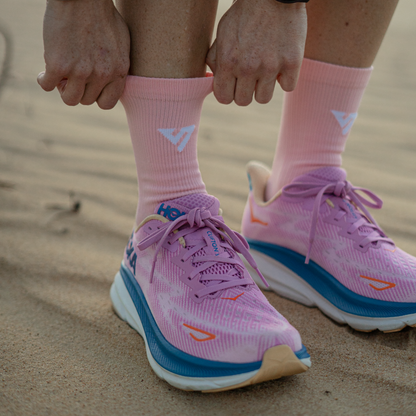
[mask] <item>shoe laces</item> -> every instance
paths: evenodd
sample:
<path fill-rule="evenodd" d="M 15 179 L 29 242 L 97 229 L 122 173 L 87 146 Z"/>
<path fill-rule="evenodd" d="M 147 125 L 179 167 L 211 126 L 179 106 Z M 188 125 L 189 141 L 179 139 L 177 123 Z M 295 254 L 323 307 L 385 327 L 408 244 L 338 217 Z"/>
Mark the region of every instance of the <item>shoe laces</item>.
<path fill-rule="evenodd" d="M 335 196 L 344 201 L 337 201 L 340 208 L 339 212 L 336 216 L 336 220 L 340 220 L 343 216 L 347 215 L 347 211 L 341 202 L 350 201 L 355 213 L 357 213 L 357 220 L 352 222 L 347 231 L 348 236 L 357 241 L 360 247 L 364 249 L 370 244 L 380 241 L 395 245 L 393 241 L 387 237 L 365 206 L 376 209 L 381 209 L 383 204 L 382 200 L 372 192 L 365 188 L 355 187 L 348 181 L 338 181 L 329 183 L 326 181 L 315 181 L 313 182 L 296 182 L 285 186 L 282 190 L 282 195 L 291 198 L 302 198 L 315 197 L 312 214 L 312 218 L 309 236 L 309 243 L 305 263 L 309 263 L 311 251 L 315 237 L 318 218 L 320 211 L 321 204 L 327 199 L 327 195 Z M 371 232 L 364 236 L 358 233 L 354 234 L 359 228 L 365 226 Z M 363 193 L 370 199 L 367 199 L 356 192 L 359 191 Z"/>
<path fill-rule="evenodd" d="M 165 223 L 138 243 L 138 249 L 144 250 L 153 244 L 157 243 L 152 263 L 152 267 L 150 275 L 150 282 L 152 282 L 158 254 L 165 242 L 172 244 L 179 240 L 185 249 L 186 244 L 184 236 L 193 241 L 190 248 L 183 254 L 181 261 L 185 262 L 194 257 L 195 263 L 191 261 L 192 267 L 184 269 L 187 275 L 187 283 L 194 281 L 199 289 L 195 294 L 197 299 L 202 300 L 205 296 L 214 294 L 220 291 L 234 287 L 248 285 L 253 285 L 251 277 L 244 277 L 244 265 L 238 256 L 233 257 L 229 256 L 209 255 L 202 250 L 208 245 L 202 237 L 195 233 L 207 227 L 217 238 L 227 254 L 232 250 L 243 255 L 249 264 L 257 273 L 265 285 L 268 286 L 249 251 L 249 245 L 242 235 L 230 229 L 224 222 L 223 218 L 218 215 L 214 216 L 205 208 L 195 208 L 190 210 L 188 214 L 182 215 L 173 221 Z M 226 273 L 220 274 L 209 273 L 209 269 L 218 263 L 232 265 Z"/>

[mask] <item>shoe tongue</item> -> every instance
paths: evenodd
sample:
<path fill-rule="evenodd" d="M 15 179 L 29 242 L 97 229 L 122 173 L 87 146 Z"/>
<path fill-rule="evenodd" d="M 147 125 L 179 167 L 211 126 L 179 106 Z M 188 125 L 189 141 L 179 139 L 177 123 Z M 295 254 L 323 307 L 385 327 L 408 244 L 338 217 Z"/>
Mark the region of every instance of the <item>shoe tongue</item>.
<path fill-rule="evenodd" d="M 192 209 L 197 208 L 206 209 L 210 211 L 213 216 L 218 215 L 220 206 L 218 199 L 213 196 L 206 194 L 199 193 L 197 194 L 191 194 L 175 199 L 163 202 L 156 206 L 154 213 L 161 215 L 172 221 L 185 214 L 189 213 Z"/>
<path fill-rule="evenodd" d="M 175 199 L 163 202 L 156 207 L 154 213 L 161 215 L 172 221 L 182 215 L 186 214 L 194 208 L 204 208 L 210 211 L 213 216 L 218 215 L 220 206 L 218 199 L 210 195 L 198 193 L 200 194 L 192 194 Z M 198 263 L 198 257 L 207 255 L 230 258 L 229 253 L 221 247 L 219 239 L 210 229 L 202 228 L 185 237 L 185 241 L 192 247 L 202 239 L 206 241 L 206 245 L 193 255 L 196 267 L 203 263 Z M 207 269 L 202 272 L 200 281 L 207 286 L 214 286 L 222 281 L 204 280 L 204 275 L 209 274 L 226 274 L 235 268 L 233 264 L 225 263 L 215 263 Z M 238 279 L 241 273 L 236 269 L 237 272 L 234 278 Z M 231 276 L 227 274 L 227 282 Z"/>
<path fill-rule="evenodd" d="M 335 182 L 342 181 L 342 182 L 346 180 L 346 172 L 344 169 L 335 167 L 323 167 L 325 168 L 320 168 L 299 177 L 294 180 L 294 182 L 298 182 L 306 181 L 319 184 Z M 352 205 L 350 201 L 343 199 L 340 203 L 343 208 L 346 212 L 346 222 L 353 223 L 362 217 L 362 214 Z M 374 231 L 371 227 L 363 225 L 358 230 L 359 234 L 363 236 L 367 235 Z"/>
<path fill-rule="evenodd" d="M 342 181 L 346 181 L 346 172 L 344 169 L 336 167 L 323 167 L 310 172 L 306 174 L 300 176 L 296 178 L 293 182 L 299 182 L 320 183 L 326 182 L 327 183 Z"/>

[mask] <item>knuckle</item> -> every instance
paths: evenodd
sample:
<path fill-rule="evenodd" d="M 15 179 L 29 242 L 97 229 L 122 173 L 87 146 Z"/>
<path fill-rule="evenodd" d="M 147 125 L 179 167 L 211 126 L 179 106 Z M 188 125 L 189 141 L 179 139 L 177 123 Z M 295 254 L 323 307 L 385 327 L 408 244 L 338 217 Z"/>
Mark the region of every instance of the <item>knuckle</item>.
<path fill-rule="evenodd" d="M 284 59 L 284 68 L 289 71 L 295 71 L 299 69 L 301 65 L 302 61 L 302 60 L 300 57 L 296 56 L 289 56 Z"/>
<path fill-rule="evenodd" d="M 256 73 L 256 71 L 254 67 L 250 66 L 245 66 L 241 68 L 238 73 L 239 77 L 243 77 L 243 78 L 247 77 L 251 77 L 255 75 Z"/>
<path fill-rule="evenodd" d="M 278 73 L 280 68 L 280 64 L 277 62 L 273 60 L 266 60 L 263 62 L 262 69 L 262 73 L 268 76 L 274 76 Z"/>
<path fill-rule="evenodd" d="M 88 78 L 91 73 L 91 71 L 88 67 L 82 66 L 83 67 L 78 67 L 73 70 L 72 72 L 72 76 L 76 79 L 84 79 Z"/>
<path fill-rule="evenodd" d="M 238 72 L 239 72 L 239 76 L 246 77 L 251 77 L 255 76 L 258 72 L 259 68 L 259 66 L 256 62 L 250 61 L 248 61 L 241 65 Z"/>
<path fill-rule="evenodd" d="M 51 75 L 56 76 L 64 76 L 68 74 L 69 72 L 69 67 L 67 63 L 60 61 L 55 61 L 50 63 L 46 66 L 47 70 Z"/>
<path fill-rule="evenodd" d="M 232 61 L 234 60 L 230 59 L 226 59 L 222 61 L 219 66 L 223 72 L 233 72 L 234 69 L 237 65 L 238 64 Z"/>
<path fill-rule="evenodd" d="M 106 80 L 110 78 L 112 74 L 112 71 L 107 68 L 100 68 L 95 71 L 94 72 L 94 76 L 99 79 Z"/>

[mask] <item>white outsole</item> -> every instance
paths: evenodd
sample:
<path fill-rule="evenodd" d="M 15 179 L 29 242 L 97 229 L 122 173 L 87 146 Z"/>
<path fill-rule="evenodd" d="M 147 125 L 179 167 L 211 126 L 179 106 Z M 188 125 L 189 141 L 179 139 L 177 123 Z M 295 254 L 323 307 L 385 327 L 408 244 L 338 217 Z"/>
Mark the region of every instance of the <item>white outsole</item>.
<path fill-rule="evenodd" d="M 171 373 L 159 365 L 154 359 L 148 346 L 147 338 L 137 311 L 119 272 L 117 274 L 111 288 L 110 295 L 113 305 L 115 311 L 120 318 L 125 321 L 141 335 L 145 342 L 147 357 L 152 368 L 159 377 L 175 387 L 183 390 L 206 391 L 211 391 L 239 385 L 254 377 L 260 370 L 251 371 L 247 373 L 230 376 L 211 378 L 202 378 L 186 377 Z M 310 358 L 299 360 L 308 367 L 310 367 Z"/>
<path fill-rule="evenodd" d="M 386 318 L 374 318 L 355 315 L 344 312 L 336 307 L 321 295 L 299 276 L 279 262 L 264 254 L 254 249 L 249 249 L 258 266 L 273 291 L 282 296 L 310 307 L 316 306 L 325 314 L 334 320 L 339 323 L 347 324 L 358 331 L 372 331 L 378 329 L 385 332 L 391 332 L 398 331 L 407 326 L 416 326 L 416 314 L 406 315 L 398 317 Z M 260 280 L 255 271 L 247 264 L 246 265 L 255 281 L 262 289 L 266 289 L 264 285 Z"/>

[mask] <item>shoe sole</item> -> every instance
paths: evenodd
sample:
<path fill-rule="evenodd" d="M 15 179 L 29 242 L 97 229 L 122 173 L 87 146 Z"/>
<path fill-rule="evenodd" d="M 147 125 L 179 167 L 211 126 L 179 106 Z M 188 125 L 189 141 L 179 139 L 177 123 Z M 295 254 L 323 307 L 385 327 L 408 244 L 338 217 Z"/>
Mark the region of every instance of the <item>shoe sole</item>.
<path fill-rule="evenodd" d="M 289 346 L 283 345 L 272 347 L 266 351 L 261 362 L 257 363 L 241 364 L 224 363 L 201 359 L 190 355 L 178 350 L 164 339 L 160 339 L 161 333 L 155 336 L 155 331 L 160 332 L 155 323 L 150 328 L 149 316 L 150 310 L 145 300 L 141 299 L 139 305 L 138 300 L 143 294 L 131 295 L 132 286 L 126 278 L 126 271 L 131 274 L 123 265 L 117 274 L 111 288 L 110 295 L 114 310 L 119 317 L 126 322 L 141 335 L 145 342 L 147 358 L 152 368 L 158 376 L 176 388 L 189 391 L 218 392 L 234 389 L 286 376 L 298 374 L 306 371 L 311 364 L 309 356 L 305 349 L 302 354 L 304 358 L 298 358 Z M 174 367 L 182 369 L 194 365 L 194 371 L 208 374 L 214 368 L 222 367 L 224 373 L 235 372 L 240 368 L 246 368 L 257 364 L 259 368 L 252 371 L 247 371 L 231 375 L 208 377 L 191 377 L 169 371 L 166 367 Z M 176 356 L 169 362 L 169 355 L 172 350 L 176 350 Z M 164 356 L 160 354 L 161 349 L 165 352 Z M 136 291 L 141 292 L 139 286 Z M 181 360 L 178 366 L 177 359 Z"/>
<path fill-rule="evenodd" d="M 357 294 L 348 289 L 322 268 L 311 260 L 309 266 L 304 263 L 305 257 L 289 249 L 255 240 L 247 239 L 250 245 L 250 251 L 258 266 L 273 291 L 282 296 L 310 307 L 318 307 L 323 313 L 339 323 L 347 324 L 357 331 L 370 332 L 377 329 L 386 333 L 399 331 L 407 326 L 416 327 L 416 304 L 384 301 L 368 298 Z M 253 278 L 262 289 L 266 288 L 251 268 L 247 266 Z"/>

